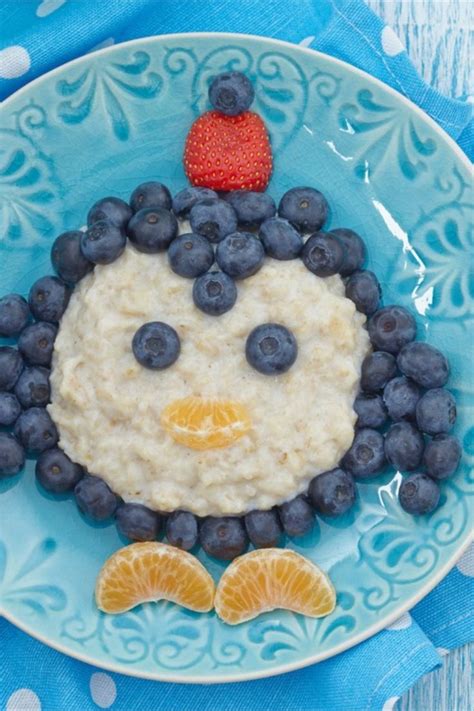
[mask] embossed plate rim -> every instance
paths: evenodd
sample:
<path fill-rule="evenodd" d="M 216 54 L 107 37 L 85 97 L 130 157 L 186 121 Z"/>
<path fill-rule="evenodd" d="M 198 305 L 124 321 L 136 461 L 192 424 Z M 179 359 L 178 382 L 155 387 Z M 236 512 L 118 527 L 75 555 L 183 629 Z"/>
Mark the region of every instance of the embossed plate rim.
<path fill-rule="evenodd" d="M 227 683 L 268 677 L 302 668 L 336 655 L 365 640 L 389 625 L 423 598 L 431 589 L 437 585 L 455 564 L 474 537 L 474 532 L 470 532 L 451 558 L 426 580 L 420 590 L 394 611 L 349 640 L 333 647 L 328 650 L 311 655 L 297 661 L 277 665 L 269 669 L 235 675 L 208 676 L 204 674 L 183 677 L 169 670 L 165 673 L 144 671 L 128 668 L 117 663 L 95 660 L 92 656 L 70 649 L 59 643 L 47 639 L 40 633 L 30 630 L 28 626 L 0 606 L 0 614 L 23 631 L 56 650 L 79 660 L 114 672 L 147 679 L 183 683 Z M 38 78 L 15 93 L 2 103 L 6 108 L 24 94 L 41 86 L 42 81 L 48 81 L 66 70 L 88 62 L 91 56 L 102 56 L 115 52 L 118 47 L 126 49 L 151 44 L 162 44 L 193 39 L 226 42 L 245 41 L 258 42 L 271 48 L 280 48 L 315 58 L 321 57 L 327 62 L 350 74 L 354 73 L 365 81 L 389 94 L 408 107 L 431 128 L 467 168 L 471 167 L 467 158 L 451 137 L 432 119 L 421 109 L 397 91 L 363 71 L 328 55 L 290 43 L 254 35 L 226 33 L 179 33 L 138 39 L 105 48 L 71 61 Z"/>

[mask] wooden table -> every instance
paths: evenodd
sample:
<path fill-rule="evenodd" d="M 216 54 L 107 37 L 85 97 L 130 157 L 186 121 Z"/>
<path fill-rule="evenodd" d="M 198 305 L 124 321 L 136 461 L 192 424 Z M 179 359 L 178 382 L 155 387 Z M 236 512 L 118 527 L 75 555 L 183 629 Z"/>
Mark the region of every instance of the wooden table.
<path fill-rule="evenodd" d="M 462 0 L 365 0 L 367 4 L 393 28 L 406 47 L 409 55 L 423 77 L 428 83 L 445 94 L 454 97 L 474 96 L 474 55 L 473 44 L 474 22 L 474 3 Z M 474 707 L 473 673 L 474 669 L 474 643 L 455 651 L 446 657 L 443 668 L 421 679 L 397 704 L 394 711 L 471 711 Z"/>

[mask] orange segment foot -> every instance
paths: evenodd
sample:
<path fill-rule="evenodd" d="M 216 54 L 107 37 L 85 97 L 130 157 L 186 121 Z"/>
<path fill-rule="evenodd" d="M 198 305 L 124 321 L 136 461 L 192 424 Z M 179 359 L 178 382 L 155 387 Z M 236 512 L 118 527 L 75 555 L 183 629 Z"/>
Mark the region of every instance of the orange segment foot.
<path fill-rule="evenodd" d="M 322 617 L 334 611 L 336 599 L 335 591 L 327 575 L 309 560 L 290 550 L 270 548 L 253 551 L 234 560 L 224 573 L 218 585 L 215 600 L 215 608 L 218 615 L 224 622 L 233 625 L 253 619 L 262 613 L 278 609 L 285 609 L 312 617 Z"/>
<path fill-rule="evenodd" d="M 97 606 L 103 611 L 112 614 L 122 613 L 144 602 L 157 601 L 162 599 L 170 601 L 196 612 L 209 612 L 213 607 L 215 588 L 214 581 L 200 562 L 192 555 L 184 551 L 159 542 L 146 542 L 132 544 L 119 550 L 106 561 L 98 576 L 95 593 Z"/>

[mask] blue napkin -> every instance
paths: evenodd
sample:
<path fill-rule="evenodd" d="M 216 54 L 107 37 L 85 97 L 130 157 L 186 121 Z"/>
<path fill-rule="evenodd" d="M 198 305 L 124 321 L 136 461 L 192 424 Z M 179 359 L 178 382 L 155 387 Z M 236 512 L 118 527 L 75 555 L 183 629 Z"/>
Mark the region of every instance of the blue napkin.
<path fill-rule="evenodd" d="M 442 657 L 452 649 L 474 639 L 474 545 L 448 576 L 427 598 L 387 630 L 341 655 L 306 669 L 270 679 L 239 684 L 210 687 L 155 683 L 104 672 L 50 650 L 0 618 L 0 709 L 8 711 L 86 711 L 103 707 L 119 711 L 259 711 L 391 711 L 398 697 L 421 676 L 442 663 Z M 1 99 L 48 70 L 96 48 L 143 36 L 184 31 L 228 31 L 267 35 L 318 49 L 360 67 L 407 96 L 433 117 L 472 158 L 474 152 L 472 105 L 444 97 L 426 85 L 418 75 L 396 35 L 359 0 L 136 0 L 4 0 L 0 7 L 0 95 Z"/>

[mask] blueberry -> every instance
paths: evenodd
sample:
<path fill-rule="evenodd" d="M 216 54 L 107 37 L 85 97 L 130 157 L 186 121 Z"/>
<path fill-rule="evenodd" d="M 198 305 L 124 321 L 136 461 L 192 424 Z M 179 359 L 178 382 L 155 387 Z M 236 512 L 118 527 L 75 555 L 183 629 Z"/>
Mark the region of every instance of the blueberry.
<path fill-rule="evenodd" d="M 20 353 L 16 348 L 9 346 L 0 346 L 0 391 L 7 391 L 12 390 L 19 378 L 24 366 L 23 358 Z"/>
<path fill-rule="evenodd" d="M 377 310 L 368 322 L 368 330 L 370 339 L 375 349 L 397 354 L 401 348 L 414 339 L 416 334 L 416 323 L 412 314 L 403 307 L 399 306 L 388 306 Z"/>
<path fill-rule="evenodd" d="M 151 369 L 163 369 L 169 367 L 176 361 L 179 356 L 180 350 L 180 341 L 178 335 L 174 329 L 168 325 L 162 322 L 149 322 L 140 327 L 135 334 L 133 338 L 132 345 L 133 352 L 138 362 L 145 367 Z"/>
<path fill-rule="evenodd" d="M 329 234 L 336 236 L 342 244 L 345 251 L 342 265 L 339 271 L 340 275 L 344 277 L 350 276 L 354 272 L 361 269 L 366 257 L 366 251 L 364 243 L 360 236 L 351 229 L 343 228 L 338 228 L 329 231 Z"/>
<path fill-rule="evenodd" d="M 230 191 L 225 197 L 225 200 L 232 206 L 236 213 L 239 226 L 246 228 L 254 228 L 258 227 L 266 220 L 272 217 L 276 214 L 276 206 L 274 201 L 268 193 L 240 190 Z"/>
<path fill-rule="evenodd" d="M 18 335 L 28 323 L 30 316 L 30 311 L 27 301 L 21 296 L 17 294 L 8 294 L 0 299 L 0 337 L 10 337 Z"/>
<path fill-rule="evenodd" d="M 174 214 L 181 219 L 188 218 L 191 210 L 194 205 L 205 200 L 219 200 L 218 195 L 213 189 L 202 187 L 189 187 L 182 190 L 173 198 L 172 207 Z"/>
<path fill-rule="evenodd" d="M 361 378 L 360 383 L 361 389 L 367 392 L 376 392 L 383 389 L 389 380 L 393 378 L 397 371 L 396 359 L 392 354 L 382 351 L 377 351 L 365 357 L 361 367 Z"/>
<path fill-rule="evenodd" d="M 237 298 L 237 289 L 234 280 L 225 273 L 216 271 L 212 271 L 207 273 L 195 280 L 193 287 L 193 296 L 194 304 L 202 311 L 210 315 L 217 316 L 227 312 L 234 306 Z"/>
<path fill-rule="evenodd" d="M 119 532 L 125 537 L 135 541 L 150 541 L 156 539 L 161 527 L 161 518 L 159 514 L 143 505 L 136 503 L 126 503 L 119 506 L 116 512 L 116 523 Z"/>
<path fill-rule="evenodd" d="M 453 475 L 458 467 L 461 458 L 462 450 L 459 440 L 451 435 L 445 434 L 438 434 L 430 441 L 426 445 L 423 456 L 423 465 L 428 475 L 437 479 L 444 479 Z"/>
<path fill-rule="evenodd" d="M 109 264 L 115 261 L 124 252 L 126 245 L 126 235 L 122 228 L 106 220 L 95 222 L 82 236 L 81 241 L 81 249 L 84 256 L 91 262 L 95 264 Z"/>
<path fill-rule="evenodd" d="M 424 446 L 424 441 L 421 434 L 411 423 L 405 422 L 399 422 L 392 425 L 387 432 L 385 436 L 385 451 L 386 457 L 389 462 L 395 469 L 403 471 L 413 471 L 421 464 Z"/>
<path fill-rule="evenodd" d="M 245 232 L 234 232 L 224 238 L 222 242 L 218 244 L 216 251 L 216 260 L 220 268 L 230 276 L 236 279 L 242 279 L 251 276 L 257 272 L 263 264 L 265 254 L 264 249 L 261 243 L 253 234 Z"/>
<path fill-rule="evenodd" d="M 43 407 L 50 401 L 50 384 L 49 379 L 50 371 L 43 367 L 39 366 L 25 367 L 15 386 L 15 394 L 23 408 L 38 407 Z"/>
<path fill-rule="evenodd" d="M 441 388 L 435 388 L 427 391 L 421 398 L 417 404 L 416 409 L 416 419 L 418 427 L 421 431 L 427 434 L 432 435 L 448 433 L 454 425 L 457 415 L 455 398 L 449 391 Z"/>
<path fill-rule="evenodd" d="M 438 484 L 426 474 L 420 473 L 415 473 L 403 479 L 399 491 L 399 500 L 402 507 L 406 512 L 415 515 L 421 515 L 430 513 L 436 509 L 438 505 L 440 496 L 440 492 Z"/>
<path fill-rule="evenodd" d="M 18 346 L 20 351 L 29 364 L 34 365 L 48 366 L 51 362 L 55 339 L 57 334 L 57 329 L 54 325 L 44 322 L 39 322 L 26 327 L 19 336 Z"/>
<path fill-rule="evenodd" d="M 190 550 L 198 543 L 199 531 L 197 518 L 192 513 L 183 511 L 174 511 L 168 518 L 166 524 L 166 535 L 169 543 L 174 546 L 186 550 Z"/>
<path fill-rule="evenodd" d="M 134 214 L 128 225 L 127 233 L 130 240 L 139 251 L 149 254 L 157 253 L 166 250 L 178 234 L 178 224 L 175 216 L 170 211 L 163 208 L 149 208 L 143 209 Z"/>
<path fill-rule="evenodd" d="M 384 390 L 383 399 L 389 415 L 391 419 L 395 422 L 402 420 L 415 420 L 415 415 L 416 407 L 421 395 L 420 391 L 415 382 L 408 378 L 402 376 L 393 379 L 389 381 Z"/>
<path fill-rule="evenodd" d="M 302 260 L 305 265 L 311 272 L 320 277 L 327 277 L 336 274 L 339 270 L 343 262 L 344 256 L 344 248 L 339 240 L 329 233 L 319 232 L 312 235 L 306 242 L 303 247 L 301 254 Z"/>
<path fill-rule="evenodd" d="M 380 284 L 376 276 L 373 272 L 366 270 L 354 272 L 349 278 L 346 284 L 345 289 L 346 297 L 353 301 L 358 311 L 367 315 L 371 315 L 378 308 L 381 296 L 381 289 Z"/>
<path fill-rule="evenodd" d="M 51 252 L 51 259 L 53 267 L 59 276 L 67 283 L 74 284 L 78 282 L 93 269 L 93 264 L 82 254 L 81 244 L 83 233 L 80 231 L 70 231 L 62 234 L 57 238 L 53 244 Z"/>
<path fill-rule="evenodd" d="M 266 375 L 277 375 L 286 372 L 296 361 L 298 350 L 296 339 L 287 328 L 279 324 L 267 323 L 254 328 L 248 336 L 246 344 L 246 357 L 249 364 L 259 372 Z"/>
<path fill-rule="evenodd" d="M 189 218 L 192 231 L 202 235 L 212 242 L 219 242 L 237 229 L 237 216 L 232 206 L 223 200 L 206 199 L 196 203 L 190 210 Z"/>
<path fill-rule="evenodd" d="M 0 392 L 0 426 L 11 426 L 17 419 L 21 412 L 21 406 L 16 396 L 10 392 Z"/>
<path fill-rule="evenodd" d="M 356 398 L 354 402 L 354 409 L 358 417 L 356 426 L 360 428 L 378 428 L 383 426 L 387 419 L 387 411 L 381 396 L 377 394 L 369 393 L 360 393 Z"/>
<path fill-rule="evenodd" d="M 38 481 L 45 489 L 54 493 L 63 493 L 72 490 L 84 475 L 84 470 L 80 465 L 75 463 L 59 448 L 53 448 L 42 452 L 38 458 L 35 471 Z"/>
<path fill-rule="evenodd" d="M 71 292 L 68 286 L 60 278 L 53 276 L 46 276 L 37 280 L 32 286 L 29 293 L 29 303 L 30 309 L 34 317 L 38 321 L 44 321 L 54 323 L 59 322 L 67 307 L 70 298 Z"/>
<path fill-rule="evenodd" d="M 282 535 L 282 529 L 277 511 L 274 509 L 269 510 L 253 510 L 246 514 L 244 518 L 246 530 L 251 543 L 257 548 L 265 548 L 278 546 Z"/>
<path fill-rule="evenodd" d="M 356 432 L 352 445 L 342 460 L 342 466 L 346 472 L 351 474 L 355 477 L 361 479 L 367 479 L 378 475 L 383 469 L 385 465 L 384 442 L 383 436 L 377 431 L 369 428 L 363 428 Z"/>
<path fill-rule="evenodd" d="M 168 258 L 171 269 L 180 276 L 187 278 L 194 278 L 203 274 L 209 270 L 214 261 L 214 251 L 212 246 L 206 238 L 198 234 L 193 234 L 189 233 L 178 236 L 170 245 L 168 251 Z"/>
<path fill-rule="evenodd" d="M 406 376 L 411 378 L 422 387 L 428 389 L 441 387 L 445 385 L 449 377 L 449 363 L 443 354 L 436 348 L 426 343 L 420 342 L 414 342 L 407 345 L 402 349 L 397 359 L 397 363 L 399 368 Z"/>
<path fill-rule="evenodd" d="M 326 221 L 328 214 L 328 203 L 322 193 L 315 189 L 308 187 L 300 187 L 291 189 L 284 194 L 279 203 L 278 212 L 279 216 L 291 222 L 296 228 L 305 233 L 314 232 L 320 229 Z"/>
<path fill-rule="evenodd" d="M 55 447 L 59 439 L 59 435 L 56 427 L 49 414 L 45 408 L 33 407 L 22 413 L 15 423 L 15 435 L 28 453 L 36 454 Z"/>
<path fill-rule="evenodd" d="M 210 103 L 214 109 L 224 114 L 231 116 L 235 116 L 248 110 L 254 99 L 255 94 L 253 86 L 251 82 L 244 73 L 236 71 L 228 71 L 215 76 L 210 85 L 208 93 Z"/>
<path fill-rule="evenodd" d="M 207 517 L 201 525 L 200 533 L 201 545 L 207 554 L 221 560 L 231 560 L 240 555 L 245 551 L 248 545 L 248 537 L 244 526 L 240 518 L 232 517 Z"/>
<path fill-rule="evenodd" d="M 316 511 L 321 514 L 329 516 L 339 516 L 345 513 L 353 506 L 356 496 L 356 490 L 353 476 L 339 467 L 330 471 L 325 472 L 313 478 L 309 487 L 309 497 Z"/>
<path fill-rule="evenodd" d="M 314 512 L 307 498 L 303 495 L 299 495 L 293 499 L 282 504 L 278 509 L 281 522 L 284 530 L 287 535 L 291 537 L 298 537 L 303 536 L 310 532 L 313 526 L 314 520 Z"/>
<path fill-rule="evenodd" d="M 23 469 L 25 462 L 25 452 L 15 437 L 11 433 L 0 432 L 0 479 L 12 476 L 18 473 Z"/>
<path fill-rule="evenodd" d="M 91 475 L 85 475 L 76 485 L 74 491 L 75 496 L 78 507 L 82 513 L 97 521 L 102 521 L 111 517 L 116 510 L 118 503 L 118 499 L 105 482 L 98 477 Z"/>
<path fill-rule="evenodd" d="M 107 221 L 124 230 L 132 215 L 132 210 L 127 202 L 115 197 L 106 197 L 96 202 L 91 208 L 87 216 L 87 225 L 90 227 L 100 221 Z"/>
<path fill-rule="evenodd" d="M 266 219 L 260 227 L 259 236 L 264 246 L 266 252 L 270 257 L 281 260 L 290 260 L 299 256 L 303 246 L 303 239 L 299 233 L 287 220 L 277 217 Z"/>
<path fill-rule="evenodd" d="M 145 208 L 162 208 L 166 210 L 170 210 L 172 205 L 171 195 L 169 189 L 162 183 L 155 181 L 150 181 L 141 184 L 133 191 L 130 200 L 131 209 L 135 213 Z"/>

